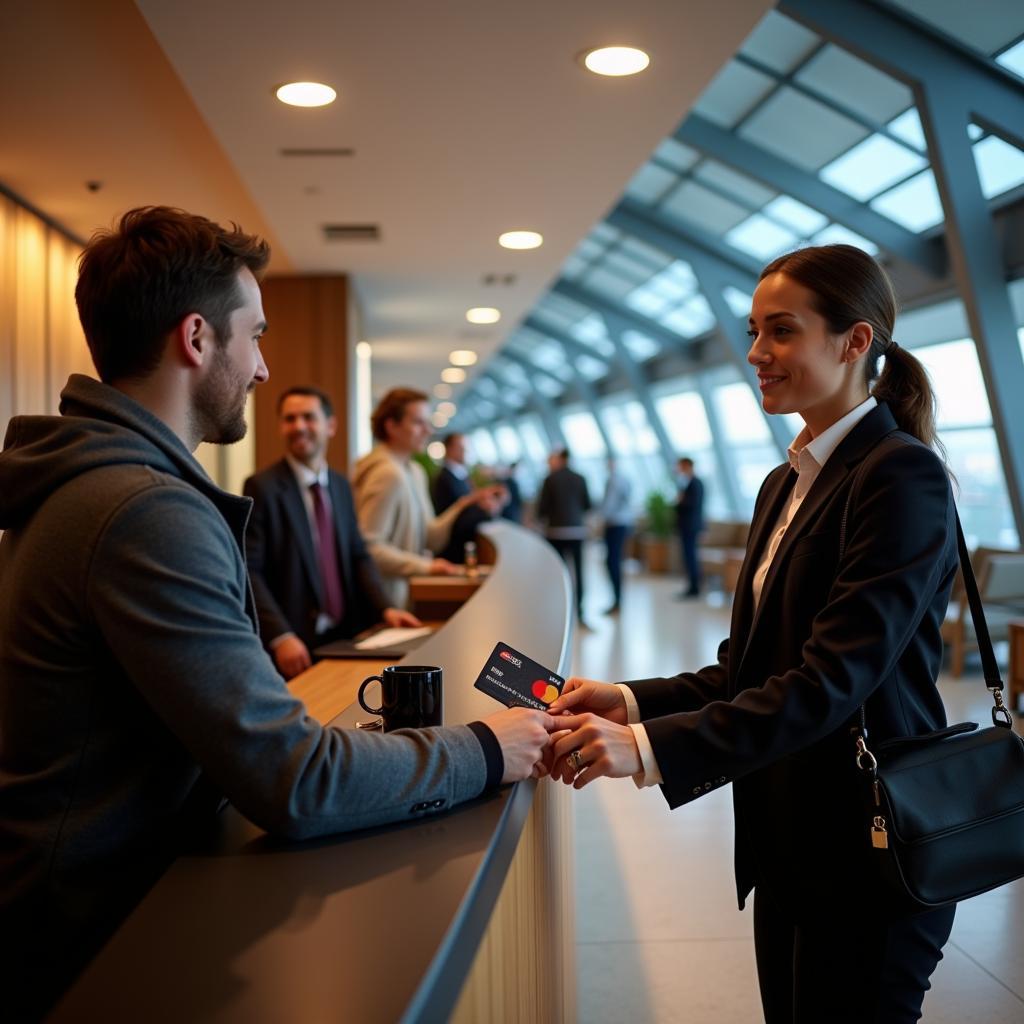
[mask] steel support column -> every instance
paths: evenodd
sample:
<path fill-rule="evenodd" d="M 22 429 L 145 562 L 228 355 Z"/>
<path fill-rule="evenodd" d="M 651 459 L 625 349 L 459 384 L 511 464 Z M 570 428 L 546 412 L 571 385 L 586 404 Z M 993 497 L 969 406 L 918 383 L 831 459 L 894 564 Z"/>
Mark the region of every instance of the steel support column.
<path fill-rule="evenodd" d="M 1024 87 L 1003 70 L 901 15 L 852 0 L 784 0 L 779 9 L 908 84 L 914 90 L 945 215 L 947 247 L 977 349 L 1018 536 L 1024 537 L 1024 418 L 1013 412 L 1024 394 L 1024 364 L 1017 339 L 1016 323 L 1006 284 L 1006 272 L 991 213 L 982 192 L 967 131 L 972 115 L 999 129 L 1000 133 L 1024 149 Z"/>

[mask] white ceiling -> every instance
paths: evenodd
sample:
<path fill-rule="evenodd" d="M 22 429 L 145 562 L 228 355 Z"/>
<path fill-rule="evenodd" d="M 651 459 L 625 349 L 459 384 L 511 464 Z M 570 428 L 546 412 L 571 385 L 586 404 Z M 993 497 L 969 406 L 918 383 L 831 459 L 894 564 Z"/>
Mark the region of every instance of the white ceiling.
<path fill-rule="evenodd" d="M 48 0 L 47 4 L 5 5 L 5 49 L 11 58 L 0 74 L 5 103 L 15 90 L 25 101 L 0 113 L 0 181 L 84 236 L 129 204 L 171 202 L 264 231 L 277 246 L 276 269 L 310 273 L 351 273 L 363 315 L 362 336 L 372 343 L 374 391 L 400 383 L 432 387 L 453 348 L 475 347 L 485 359 L 536 301 L 575 245 L 614 202 L 657 143 L 679 123 L 702 90 L 770 6 L 765 0 L 616 0 L 434 0 L 242 2 L 234 0 L 99 0 Z M 639 46 L 651 53 L 651 68 L 633 79 L 601 79 L 583 70 L 574 57 L 582 50 L 614 42 Z M 325 81 L 338 89 L 338 102 L 317 111 L 286 108 L 272 96 L 275 85 L 298 78 Z M 323 223 L 378 223 L 380 242 L 328 243 L 321 236 Z M 526 254 L 502 250 L 496 236 L 515 227 L 542 231 L 546 245 Z M 284 158 L 281 147 L 352 147 L 356 155 L 342 158 Z M 463 320 L 466 308 L 494 304 L 504 312 L 500 325 L 476 329 Z M 484 287 L 481 276 L 492 271 L 518 275 L 512 287 Z M 85 194 L 85 178 L 105 180 L 100 194 Z"/>

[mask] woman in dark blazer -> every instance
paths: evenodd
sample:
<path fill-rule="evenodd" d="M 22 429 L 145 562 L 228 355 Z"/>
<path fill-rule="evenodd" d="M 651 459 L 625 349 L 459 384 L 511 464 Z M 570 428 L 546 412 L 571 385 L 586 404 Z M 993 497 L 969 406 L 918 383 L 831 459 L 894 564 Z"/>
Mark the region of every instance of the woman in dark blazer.
<path fill-rule="evenodd" d="M 720 645 L 717 664 L 675 676 L 617 685 L 572 678 L 551 710 L 572 712 L 551 752 L 553 776 L 580 788 L 596 778 L 633 776 L 640 786 L 659 783 L 672 809 L 727 783 L 733 783 L 738 903 L 755 890 L 755 947 L 766 1022 L 916 1022 L 928 981 L 952 928 L 953 907 L 910 917 L 886 900 L 873 880 L 871 847 L 850 731 L 863 704 L 872 743 L 942 728 L 946 718 L 935 684 L 942 652 L 940 631 L 957 565 L 953 501 L 946 467 L 935 452 L 934 399 L 922 364 L 891 340 L 897 306 L 891 285 L 876 262 L 858 249 L 842 245 L 802 249 L 767 266 L 752 300 L 749 360 L 757 370 L 765 411 L 800 414 L 805 423 L 784 464 L 768 475 L 759 494 L 732 612 L 730 636 Z M 840 532 L 845 514 L 845 549 L 840 556 Z"/>

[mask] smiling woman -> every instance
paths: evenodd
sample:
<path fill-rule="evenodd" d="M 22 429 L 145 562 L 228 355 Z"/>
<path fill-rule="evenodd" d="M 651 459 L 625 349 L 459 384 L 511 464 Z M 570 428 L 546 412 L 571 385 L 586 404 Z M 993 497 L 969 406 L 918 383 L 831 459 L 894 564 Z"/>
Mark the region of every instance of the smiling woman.
<path fill-rule="evenodd" d="M 771 472 L 760 489 L 737 587 L 731 634 L 720 646 L 716 663 L 692 672 L 614 685 L 572 677 L 550 708 L 566 731 L 552 748 L 552 777 L 580 789 L 598 778 L 632 775 L 639 786 L 660 785 L 672 809 L 733 783 L 738 897 L 742 903 L 755 887 L 755 950 L 765 1019 L 770 1024 L 799 1020 L 917 1020 L 925 991 L 952 928 L 952 906 L 911 917 L 880 890 L 873 867 L 871 842 L 859 817 L 860 799 L 849 730 L 862 708 L 875 742 L 929 733 L 946 723 L 935 681 L 942 650 L 940 631 L 957 565 L 949 475 L 934 451 L 933 397 L 919 362 L 892 342 L 895 297 L 882 269 L 863 251 L 839 245 L 799 250 L 768 265 L 752 300 L 750 361 L 757 369 L 765 412 L 800 415 L 805 425 L 789 450 L 789 461 Z M 778 826 L 814 816 L 810 829 Z"/>

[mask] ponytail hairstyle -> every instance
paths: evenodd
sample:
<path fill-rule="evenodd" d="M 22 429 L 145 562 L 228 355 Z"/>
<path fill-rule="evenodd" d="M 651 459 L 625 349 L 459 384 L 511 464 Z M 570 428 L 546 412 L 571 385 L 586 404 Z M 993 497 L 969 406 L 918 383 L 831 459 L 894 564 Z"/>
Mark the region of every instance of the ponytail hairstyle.
<path fill-rule="evenodd" d="M 889 277 L 872 257 L 858 248 L 843 243 L 799 249 L 775 259 L 761 272 L 760 281 L 773 273 L 783 273 L 813 293 L 813 307 L 825 320 L 831 333 L 841 334 L 858 322 L 867 322 L 873 329 L 872 345 L 863 360 L 865 385 L 877 400 L 888 405 L 900 429 L 945 455 L 935 427 L 935 396 L 925 369 L 918 359 L 892 339 L 897 309 L 896 296 Z M 879 376 L 878 361 L 884 356 L 884 368 Z"/>

